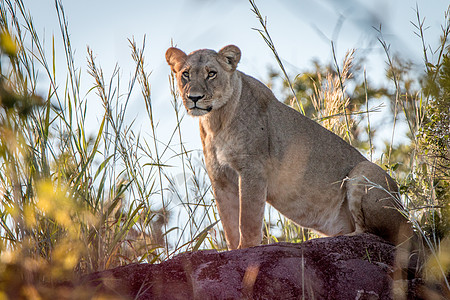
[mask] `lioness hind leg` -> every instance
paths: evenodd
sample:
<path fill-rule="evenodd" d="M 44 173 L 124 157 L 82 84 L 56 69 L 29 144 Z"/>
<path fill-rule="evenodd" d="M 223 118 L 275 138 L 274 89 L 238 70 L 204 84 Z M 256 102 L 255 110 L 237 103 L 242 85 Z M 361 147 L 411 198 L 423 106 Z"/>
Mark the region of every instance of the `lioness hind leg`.
<path fill-rule="evenodd" d="M 356 233 L 366 232 L 375 234 L 396 245 L 405 241 L 411 237 L 412 233 L 412 229 L 406 218 L 402 213 L 403 207 L 397 198 L 398 194 L 397 186 L 395 182 L 385 171 L 375 164 L 368 161 L 359 163 L 349 174 L 346 182 L 345 182 L 349 207 L 355 221 Z"/>
<path fill-rule="evenodd" d="M 357 230 L 375 234 L 383 238 L 396 246 L 396 253 L 395 257 L 393 277 L 396 290 L 402 291 L 406 291 L 405 287 L 400 284 L 405 281 L 399 279 L 406 279 L 411 244 L 411 239 L 413 235 L 412 227 L 405 216 L 402 212 L 404 210 L 398 199 L 398 191 L 397 186 L 393 179 L 382 169 L 378 166 L 370 162 L 366 161 L 358 164 L 349 174 L 349 178 L 346 182 L 347 194 L 350 209 L 355 218 Z"/>
<path fill-rule="evenodd" d="M 349 208 L 348 202 L 346 197 L 344 194 L 343 198 L 344 198 L 340 208 L 337 216 L 336 221 L 333 225 L 334 232 L 330 234 L 331 233 L 327 233 L 332 236 L 345 234 L 346 235 L 353 235 L 361 232 L 356 232 L 356 224 L 352 213 Z"/>

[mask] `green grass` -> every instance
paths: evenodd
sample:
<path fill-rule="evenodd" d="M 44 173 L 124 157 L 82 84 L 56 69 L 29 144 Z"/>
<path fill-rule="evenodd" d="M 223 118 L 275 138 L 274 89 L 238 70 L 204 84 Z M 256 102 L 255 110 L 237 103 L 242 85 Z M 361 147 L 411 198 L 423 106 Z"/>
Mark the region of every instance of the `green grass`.
<path fill-rule="evenodd" d="M 47 283 L 135 262 L 161 262 L 183 252 L 201 249 L 226 249 L 225 242 L 206 171 L 195 150 L 187 148 L 181 127 L 185 112 L 176 90 L 173 76 L 169 79 L 175 120 L 167 143 L 160 137 L 168 133 L 157 127 L 158 117 L 153 110 L 150 84 L 151 72 L 145 68 L 145 42 L 128 41 L 135 68 L 130 78 L 121 78 L 119 65 L 107 79 L 91 48 L 87 50 L 87 66 L 90 88 L 87 96 L 81 95 L 81 71 L 74 61 L 67 22 L 61 1 L 54 2 L 62 31 L 52 39 L 51 49 L 44 49 L 30 16 L 21 0 L 1 0 L 0 38 L 0 197 L 2 201 L 0 207 L 0 292 L 19 287 L 23 294 L 39 293 L 36 289 L 37 283 Z M 405 213 L 426 240 L 433 254 L 427 271 L 434 280 L 447 280 L 441 275 L 448 271 L 448 238 L 446 226 L 445 194 L 441 189 L 449 184 L 448 173 L 438 171 L 431 158 L 423 153 L 423 133 L 428 121 L 427 113 L 435 96 L 424 92 L 406 93 L 398 63 L 380 33 L 380 42 L 385 51 L 391 80 L 395 90 L 393 123 L 402 122 L 398 117 L 402 113 L 408 125 L 412 152 L 406 155 L 394 146 L 395 137 L 393 133 L 385 155 L 378 162 L 396 178 L 401 188 L 401 200 L 407 209 Z M 354 144 L 358 142 L 352 130 L 365 123 L 372 154 L 370 113 L 367 97 L 368 80 L 364 80 L 366 101 L 359 111 L 349 109 L 345 82 L 350 78 L 351 50 L 341 66 L 334 56 L 335 70 L 314 84 L 316 98 L 310 99 L 314 106 L 312 118 Z M 270 209 L 265 220 L 264 243 L 282 241 L 301 242 L 317 236 L 301 228 Z M 259 19 L 262 29 L 257 29 L 273 52 L 292 93 L 293 107 L 306 113 L 269 34 L 268 25 L 253 0 L 250 7 Z M 439 69 L 448 50 L 445 38 L 439 47 L 436 61 L 429 61 L 423 35 L 424 24 L 418 13 L 416 27 L 424 45 L 425 69 L 433 82 L 439 79 Z M 142 102 L 150 125 L 145 136 L 126 117 L 130 99 L 136 95 Z M 99 121 L 94 131 L 87 117 L 93 114 L 88 99 L 102 104 L 102 111 L 95 111 Z M 62 66 L 56 66 L 56 56 L 62 52 L 66 59 L 64 78 L 58 73 Z M 37 93 L 37 88 L 47 83 L 47 94 Z M 63 40 L 63 49 L 56 49 L 55 39 Z M 448 36 L 450 26 L 447 22 L 443 28 L 444 37 Z M 44 55 L 50 50 L 52 56 Z"/>

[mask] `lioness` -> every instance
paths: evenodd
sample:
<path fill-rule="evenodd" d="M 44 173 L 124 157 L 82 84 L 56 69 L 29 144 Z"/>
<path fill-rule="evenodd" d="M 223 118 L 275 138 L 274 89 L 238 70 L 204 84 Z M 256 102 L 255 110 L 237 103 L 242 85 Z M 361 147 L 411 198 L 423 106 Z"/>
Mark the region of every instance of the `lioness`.
<path fill-rule="evenodd" d="M 187 55 L 179 49 L 171 47 L 166 51 L 166 59 L 176 76 L 179 90 L 188 114 L 199 117 L 200 132 L 207 169 L 212 185 L 229 249 L 242 248 L 259 245 L 262 239 L 262 226 L 266 201 L 288 218 L 301 226 L 311 228 L 327 236 L 367 232 L 375 234 L 395 244 L 402 242 L 411 234 L 411 227 L 399 210 L 402 205 L 391 196 L 397 192 L 397 185 L 380 167 L 369 161 L 354 148 L 339 137 L 276 99 L 271 90 L 259 81 L 237 70 L 241 55 L 240 49 L 232 44 L 216 52 L 212 50 L 199 50 Z"/>

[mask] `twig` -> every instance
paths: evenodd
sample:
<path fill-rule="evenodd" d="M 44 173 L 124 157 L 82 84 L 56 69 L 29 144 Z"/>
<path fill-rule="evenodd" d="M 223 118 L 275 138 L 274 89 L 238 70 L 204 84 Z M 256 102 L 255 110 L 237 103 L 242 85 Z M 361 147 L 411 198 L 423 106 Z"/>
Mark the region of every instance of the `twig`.
<path fill-rule="evenodd" d="M 302 103 L 298 99 L 292 84 L 282 62 L 280 58 L 273 42 L 267 28 L 267 19 L 263 18 L 254 0 L 249 0 L 252 7 L 252 11 L 256 16 L 260 23 L 263 29 L 252 28 L 255 30 L 260 33 L 260 34 L 273 53 L 278 64 L 293 95 L 295 102 L 300 109 L 303 115 L 305 112 Z"/>

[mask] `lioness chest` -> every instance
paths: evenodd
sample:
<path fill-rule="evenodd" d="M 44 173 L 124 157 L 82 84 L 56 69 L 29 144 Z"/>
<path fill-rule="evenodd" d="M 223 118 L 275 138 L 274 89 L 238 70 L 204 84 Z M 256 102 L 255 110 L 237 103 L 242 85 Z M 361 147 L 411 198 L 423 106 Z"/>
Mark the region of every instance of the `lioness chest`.
<path fill-rule="evenodd" d="M 237 172 L 253 168 L 257 165 L 264 166 L 269 158 L 268 147 L 268 137 L 263 135 L 258 136 L 253 133 L 256 129 L 247 127 L 242 131 L 243 125 L 234 123 L 227 126 L 218 131 L 210 131 L 204 124 L 200 124 L 202 141 L 206 163 L 212 167 L 217 168 L 223 168 L 227 167 L 231 168 Z"/>

